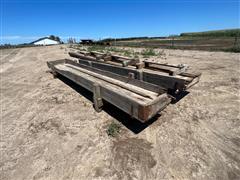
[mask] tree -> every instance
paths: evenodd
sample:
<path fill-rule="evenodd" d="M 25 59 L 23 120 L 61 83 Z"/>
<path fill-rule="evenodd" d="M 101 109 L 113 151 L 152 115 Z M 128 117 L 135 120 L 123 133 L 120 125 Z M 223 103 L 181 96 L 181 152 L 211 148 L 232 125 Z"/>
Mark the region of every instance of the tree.
<path fill-rule="evenodd" d="M 71 37 L 66 41 L 70 44 L 75 44 L 76 43 L 76 39 L 75 38 L 71 38 Z"/>
<path fill-rule="evenodd" d="M 60 42 L 61 41 L 59 37 L 57 35 L 55 38 L 56 41 Z"/>
<path fill-rule="evenodd" d="M 50 34 L 49 39 L 54 40 L 60 42 L 61 42 L 61 39 L 57 36 L 51 35 Z"/>
<path fill-rule="evenodd" d="M 54 40 L 55 38 L 55 36 L 54 35 L 50 35 L 49 38 L 49 39 Z"/>

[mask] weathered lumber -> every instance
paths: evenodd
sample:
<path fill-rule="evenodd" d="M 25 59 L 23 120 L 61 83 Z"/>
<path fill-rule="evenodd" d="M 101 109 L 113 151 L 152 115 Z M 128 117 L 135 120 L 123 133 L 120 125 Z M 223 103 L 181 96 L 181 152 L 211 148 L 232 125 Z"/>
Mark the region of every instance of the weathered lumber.
<path fill-rule="evenodd" d="M 107 76 L 112 78 L 123 82 L 129 84 L 127 85 L 132 85 L 137 86 L 142 88 L 156 93 L 159 94 L 166 92 L 168 90 L 159 86 L 152 84 L 146 82 L 140 81 L 137 79 L 135 79 L 135 75 L 134 72 L 128 71 L 122 72 L 124 74 L 121 74 L 121 69 L 120 71 L 119 69 L 120 74 L 117 74 L 110 71 L 107 70 L 109 69 L 102 69 L 95 66 L 95 63 L 91 62 L 90 61 L 88 65 L 88 60 L 85 64 L 73 62 L 72 60 L 65 59 L 65 61 L 66 63 L 74 65 L 74 66 L 83 68 L 87 70 L 92 71 L 97 73 L 101 76 Z M 128 73 L 127 75 L 124 73 Z"/>
<path fill-rule="evenodd" d="M 108 55 L 105 53 L 94 51 L 90 51 L 90 55 L 94 57 L 96 57 L 97 60 L 105 59 L 103 58 L 106 56 Z"/>
<path fill-rule="evenodd" d="M 146 60 L 142 62 L 146 63 L 145 64 L 145 68 L 151 69 L 154 70 L 161 70 L 169 73 L 169 75 L 173 75 L 173 76 L 186 72 L 186 71 L 188 68 L 188 66 L 183 64 L 177 65 L 167 64 L 163 64 L 163 63 L 148 61 Z"/>
<path fill-rule="evenodd" d="M 101 56 L 108 54 L 106 53 L 95 51 L 90 51 L 90 54 L 94 56 L 101 55 L 103 55 Z"/>
<path fill-rule="evenodd" d="M 116 59 L 129 60 L 135 60 L 132 58 L 128 57 L 114 54 L 111 55 L 111 56 Z"/>
<path fill-rule="evenodd" d="M 90 52 L 93 53 L 89 55 L 85 55 L 80 53 L 73 52 L 69 52 L 69 54 L 71 57 L 75 57 L 75 58 L 88 60 L 93 61 L 105 61 L 106 63 L 118 65 L 116 63 L 120 64 L 125 67 L 126 66 L 130 65 L 131 64 L 135 64 L 131 62 L 133 61 L 124 60 L 126 59 L 122 60 L 121 59 L 117 60 L 113 60 L 111 55 L 107 54 L 101 54 L 94 52 Z"/>
<path fill-rule="evenodd" d="M 140 63 L 140 60 L 138 59 L 131 58 L 124 56 L 117 55 L 113 54 L 114 55 L 110 55 L 112 56 L 112 60 L 114 61 L 118 61 L 122 62 L 123 67 L 125 67 L 129 65 L 134 65 L 135 67 L 137 63 Z"/>
<path fill-rule="evenodd" d="M 95 57 L 89 56 L 74 52 L 69 52 L 69 54 L 71 57 L 80 58 L 88 60 L 91 60 L 96 61 L 97 59 Z"/>
<path fill-rule="evenodd" d="M 137 69 L 141 69 L 145 67 L 145 64 L 142 62 L 138 62 L 140 63 L 136 63 L 136 67 Z"/>
<path fill-rule="evenodd" d="M 77 57 L 80 64 L 85 64 L 85 65 L 94 67 L 102 70 L 107 71 L 124 76 L 128 76 L 130 73 L 134 73 L 134 77 L 139 80 L 160 86 L 160 87 L 165 88 L 171 90 L 182 91 L 187 89 L 199 82 L 200 76 L 202 74 L 196 73 L 186 73 L 188 66 L 182 65 L 173 65 L 154 62 L 149 61 L 145 61 L 142 63 L 136 63 L 136 69 L 130 66 L 126 67 L 127 66 L 121 67 L 119 66 L 119 62 L 124 63 L 122 62 L 131 64 L 131 61 L 123 60 L 121 56 L 116 56 L 120 59 L 117 61 L 106 61 L 106 55 L 103 59 L 99 59 L 95 57 L 90 56 L 86 56 L 76 53 L 71 53 L 70 51 L 69 55 L 73 57 Z M 98 54 L 98 52 L 92 52 Z M 110 58 L 109 59 L 112 59 L 112 55 Z"/>
<path fill-rule="evenodd" d="M 101 95 L 101 89 L 99 84 L 98 83 L 94 83 L 93 86 L 93 95 L 94 107 L 97 112 L 100 112 L 102 109 L 103 103 Z"/>
<path fill-rule="evenodd" d="M 90 52 L 86 51 L 79 50 L 78 52 L 77 50 L 77 53 L 82 54 L 86 56 L 91 55 Z"/>
<path fill-rule="evenodd" d="M 171 101 L 171 97 L 164 91 L 160 93 L 156 93 L 155 89 L 157 86 L 149 84 L 145 82 L 134 79 L 132 80 L 130 77 L 129 82 L 125 81 L 126 77 L 122 77 L 118 75 L 96 69 L 92 67 L 77 63 L 71 60 L 64 59 L 51 62 L 47 62 L 48 66 L 53 71 L 66 77 L 85 88 L 93 92 L 94 96 L 94 106 L 97 111 L 100 111 L 102 106 L 102 99 L 116 106 L 133 117 L 141 121 L 141 122 L 145 122 L 155 115 L 159 111 L 166 107 Z M 152 86 L 152 92 L 147 89 L 148 85 Z M 103 73 L 96 76 L 95 75 L 101 72 Z M 147 91 L 147 96 L 144 95 Z M 151 97 L 148 95 L 151 94 Z"/>
<path fill-rule="evenodd" d="M 129 65 L 137 65 L 135 64 L 140 62 L 140 60 L 139 59 L 135 59 L 124 56 L 121 56 L 108 53 L 104 53 L 96 51 L 92 51 L 89 53 L 93 56 L 94 56 L 98 59 L 103 59 L 105 61 L 114 61 L 122 63 L 122 66 L 125 67 Z"/>
<path fill-rule="evenodd" d="M 135 78 L 136 79 L 141 80 L 145 82 L 157 85 L 162 88 L 164 88 L 172 90 L 177 90 L 182 91 L 192 86 L 188 86 L 194 81 L 193 85 L 197 83 L 199 80 L 200 74 L 194 74 L 196 75 L 186 73 L 182 73 L 178 75 L 172 76 L 171 76 L 167 73 L 159 71 L 154 71 L 150 69 L 144 69 L 146 68 L 140 69 L 136 69 L 129 67 L 122 67 L 111 64 L 107 64 L 104 62 L 97 62 L 92 61 L 91 63 L 87 60 L 80 59 L 77 61 L 81 64 L 84 64 L 88 66 L 92 66 L 92 67 L 106 71 L 123 76 L 128 77 L 129 73 L 133 73 Z"/>
<path fill-rule="evenodd" d="M 187 66 L 188 67 L 187 65 L 183 64 L 171 64 L 158 62 L 148 61 L 150 60 L 145 60 L 142 62 L 146 63 L 160 65 L 171 67 L 175 68 L 179 68 L 186 67 Z"/>
<path fill-rule="evenodd" d="M 147 97 L 153 99 L 154 99 L 154 96 L 152 92 L 148 91 L 149 92 L 144 92 L 144 90 L 140 91 L 136 88 L 134 88 L 129 84 L 124 83 L 124 82 L 113 80 L 112 78 L 105 76 L 99 76 L 99 74 L 82 68 L 77 67 L 73 65 L 67 64 L 66 66 L 70 67 L 74 69 L 78 69 L 77 70 L 85 73 L 94 77 L 105 81 L 118 86 L 122 88 L 126 89 L 142 96 Z"/>

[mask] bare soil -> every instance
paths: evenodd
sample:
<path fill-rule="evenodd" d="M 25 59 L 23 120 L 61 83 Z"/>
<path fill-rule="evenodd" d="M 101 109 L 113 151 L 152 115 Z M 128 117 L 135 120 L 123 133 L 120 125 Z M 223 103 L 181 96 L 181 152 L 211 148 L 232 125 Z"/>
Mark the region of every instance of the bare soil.
<path fill-rule="evenodd" d="M 68 57 L 67 51 L 70 50 L 65 46 L 37 47 L 1 50 L 1 65 L 0 69 L 1 81 L 1 96 L 0 100 L 1 108 L 0 150 L 1 154 L 0 163 L 0 179 L 93 179 L 141 179 L 145 180 L 164 179 L 240 179 L 240 96 L 239 92 L 240 74 L 240 54 L 217 52 L 213 52 L 178 50 L 164 50 L 164 57 L 159 58 L 158 61 L 173 63 L 182 63 L 190 65 L 192 69 L 202 72 L 201 82 L 190 89 L 181 100 L 168 106 L 163 112 L 144 125 L 132 119 L 127 115 L 111 105 L 107 104 L 101 113 L 97 113 L 92 107 L 91 94 L 85 90 L 62 77 L 54 79 L 48 71 L 46 61 Z M 107 126 L 113 121 L 119 122 L 121 126 L 120 134 L 116 137 L 109 137 L 106 132 Z"/>

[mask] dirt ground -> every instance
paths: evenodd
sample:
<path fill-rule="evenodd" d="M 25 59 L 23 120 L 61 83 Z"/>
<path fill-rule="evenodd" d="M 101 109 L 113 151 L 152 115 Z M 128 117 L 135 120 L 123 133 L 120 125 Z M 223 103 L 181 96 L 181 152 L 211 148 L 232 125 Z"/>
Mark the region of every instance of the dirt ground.
<path fill-rule="evenodd" d="M 90 97 L 89 93 L 63 79 L 54 79 L 51 74 L 46 72 L 47 68 L 46 61 L 68 57 L 67 49 L 63 46 L 42 47 L 1 50 L 1 65 L 0 69 L 1 81 L 1 96 L 0 100 L 1 108 L 0 174 L 1 180 L 10 179 L 93 179 L 127 179 L 153 180 L 158 179 L 214 179 L 218 180 L 235 179 L 240 179 L 240 96 L 239 92 L 240 74 L 240 54 L 217 52 L 191 51 L 173 50 L 164 50 L 166 57 L 158 60 L 171 63 L 182 63 L 190 65 L 192 69 L 202 72 L 200 83 L 190 89 L 188 94 L 175 104 L 171 104 L 147 125 L 142 125 L 109 104 L 102 113 L 97 113 L 92 107 L 92 102 L 86 97 Z M 107 126 L 113 121 L 119 122 L 121 126 L 121 131 L 118 137 L 109 137 L 106 132 Z"/>

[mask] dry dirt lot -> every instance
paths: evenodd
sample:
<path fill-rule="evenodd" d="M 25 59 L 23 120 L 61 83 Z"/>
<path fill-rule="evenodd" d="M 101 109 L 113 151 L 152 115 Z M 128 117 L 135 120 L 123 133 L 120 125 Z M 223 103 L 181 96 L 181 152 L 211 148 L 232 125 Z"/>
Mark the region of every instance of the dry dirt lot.
<path fill-rule="evenodd" d="M 67 48 L 60 46 L 53 46 L 49 47 L 42 47 L 1 50 L 1 65 L 0 69 L 1 81 L 1 96 L 0 100 L 1 108 L 0 174 L 1 180 L 10 179 L 16 180 L 21 179 L 103 179 L 140 179 L 144 180 L 163 179 L 214 179 L 218 180 L 235 179 L 240 179 L 240 96 L 239 92 L 240 74 L 240 65 L 239 54 L 216 52 L 169 50 L 164 50 L 167 56 L 159 61 L 174 63 L 182 63 L 189 64 L 193 69 L 202 72 L 201 82 L 193 87 L 186 96 L 176 103 L 170 105 L 146 126 L 142 125 L 131 119 L 124 113 L 109 105 L 100 113 L 95 112 L 89 99 L 89 93 L 63 79 L 55 79 L 47 71 L 46 61 L 68 57 Z M 122 127 L 119 136 L 114 138 L 107 135 L 106 128 L 113 121 L 120 122 Z"/>

